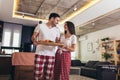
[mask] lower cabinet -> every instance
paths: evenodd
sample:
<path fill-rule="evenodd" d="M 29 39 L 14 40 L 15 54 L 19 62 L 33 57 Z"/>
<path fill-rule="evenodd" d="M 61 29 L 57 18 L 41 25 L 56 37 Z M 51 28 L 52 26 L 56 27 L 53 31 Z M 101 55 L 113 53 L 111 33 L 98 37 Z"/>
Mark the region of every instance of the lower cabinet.
<path fill-rule="evenodd" d="M 34 80 L 34 66 L 15 66 L 15 69 L 14 80 Z"/>
<path fill-rule="evenodd" d="M 11 57 L 1 56 L 0 54 L 0 75 L 7 75 L 11 74 L 11 69 L 12 65 L 11 61 Z"/>

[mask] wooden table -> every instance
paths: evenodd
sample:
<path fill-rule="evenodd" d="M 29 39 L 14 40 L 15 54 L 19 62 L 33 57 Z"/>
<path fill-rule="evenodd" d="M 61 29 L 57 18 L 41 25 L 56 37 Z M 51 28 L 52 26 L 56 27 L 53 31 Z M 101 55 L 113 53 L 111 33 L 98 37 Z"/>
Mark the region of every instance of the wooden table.
<path fill-rule="evenodd" d="M 13 53 L 12 58 L 12 65 L 15 66 L 14 80 L 34 80 L 34 60 L 35 54 L 34 53 L 26 52 L 15 52 L 17 53 Z"/>
<path fill-rule="evenodd" d="M 70 67 L 70 75 L 80 75 L 80 67 Z"/>

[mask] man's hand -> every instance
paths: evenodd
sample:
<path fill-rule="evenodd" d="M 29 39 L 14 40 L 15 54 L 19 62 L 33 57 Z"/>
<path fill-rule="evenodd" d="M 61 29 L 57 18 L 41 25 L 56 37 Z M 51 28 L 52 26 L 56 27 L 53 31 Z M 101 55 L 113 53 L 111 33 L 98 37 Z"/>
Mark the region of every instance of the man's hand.
<path fill-rule="evenodd" d="M 35 46 L 39 45 L 38 44 L 37 39 L 36 39 L 39 33 L 35 32 L 34 32 L 31 38 L 32 41 Z"/>
<path fill-rule="evenodd" d="M 38 44 L 38 42 L 34 40 L 33 43 L 36 47 Z"/>

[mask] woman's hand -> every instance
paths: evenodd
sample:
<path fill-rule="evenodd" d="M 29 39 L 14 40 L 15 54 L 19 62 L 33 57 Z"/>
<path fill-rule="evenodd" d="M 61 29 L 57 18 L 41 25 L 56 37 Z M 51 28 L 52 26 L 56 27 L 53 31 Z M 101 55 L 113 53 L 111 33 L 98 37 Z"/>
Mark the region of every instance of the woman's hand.
<path fill-rule="evenodd" d="M 75 49 L 76 45 L 74 44 L 73 43 L 71 47 L 69 47 L 65 45 L 61 46 L 61 48 L 65 49 L 72 52 L 76 50 Z"/>
<path fill-rule="evenodd" d="M 67 46 L 63 44 L 64 45 L 59 46 L 64 49 L 65 49 L 69 48 Z"/>
<path fill-rule="evenodd" d="M 60 38 L 56 37 L 56 38 L 55 42 L 58 43 L 60 43 Z"/>

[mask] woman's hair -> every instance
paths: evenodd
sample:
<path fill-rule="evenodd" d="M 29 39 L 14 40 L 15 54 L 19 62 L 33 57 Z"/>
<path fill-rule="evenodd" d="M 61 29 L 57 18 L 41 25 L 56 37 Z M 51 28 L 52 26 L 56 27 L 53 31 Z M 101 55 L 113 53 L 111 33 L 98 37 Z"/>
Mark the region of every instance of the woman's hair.
<path fill-rule="evenodd" d="M 71 34 L 75 34 L 75 27 L 73 23 L 74 22 L 67 21 L 65 22 L 67 26 L 69 31 Z"/>

